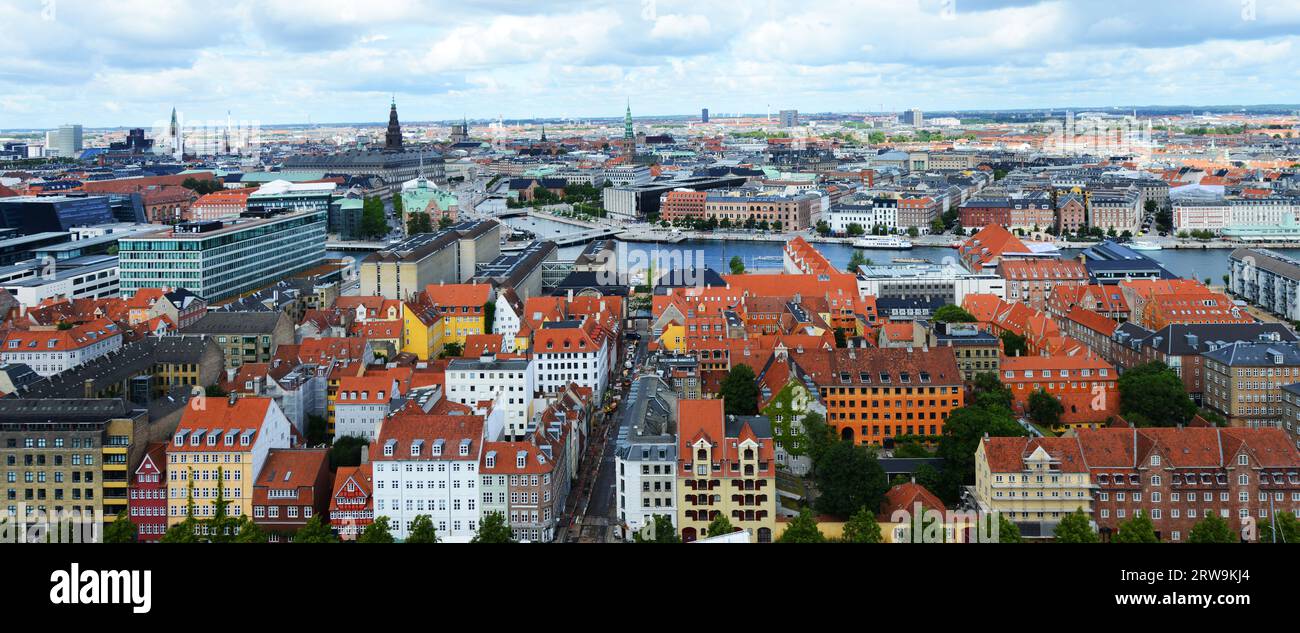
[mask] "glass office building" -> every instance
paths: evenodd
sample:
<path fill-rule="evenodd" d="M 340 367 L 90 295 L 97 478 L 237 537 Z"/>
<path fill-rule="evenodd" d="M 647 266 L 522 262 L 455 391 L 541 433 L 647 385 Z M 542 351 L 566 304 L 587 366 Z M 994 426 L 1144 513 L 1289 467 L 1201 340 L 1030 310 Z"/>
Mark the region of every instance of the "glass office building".
<path fill-rule="evenodd" d="M 211 302 L 233 297 L 256 290 L 321 263 L 325 256 L 327 211 L 321 210 L 261 218 L 181 223 L 172 230 L 122 239 L 119 243 L 121 296 L 132 297 L 140 288 L 184 288 Z"/>

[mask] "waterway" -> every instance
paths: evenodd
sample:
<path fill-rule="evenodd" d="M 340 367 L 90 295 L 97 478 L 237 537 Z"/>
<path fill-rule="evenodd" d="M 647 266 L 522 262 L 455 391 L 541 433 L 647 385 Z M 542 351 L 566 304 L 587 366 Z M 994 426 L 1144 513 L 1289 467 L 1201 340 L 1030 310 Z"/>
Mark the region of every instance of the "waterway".
<path fill-rule="evenodd" d="M 657 250 L 681 253 L 687 257 L 675 261 L 695 261 L 700 253 L 706 265 L 720 272 L 727 272 L 732 257 L 740 257 L 750 271 L 776 270 L 781 268 L 783 242 L 730 242 L 699 240 L 690 240 L 675 244 L 628 243 L 629 249 L 643 249 L 649 252 Z M 1179 276 L 1203 280 L 1207 278 L 1217 285 L 1222 283 L 1222 277 L 1228 273 L 1228 259 L 1232 249 L 1172 249 L 1143 252 Z M 955 249 L 935 247 L 918 247 L 910 250 L 860 250 L 872 263 L 880 265 L 893 263 L 899 259 L 921 259 L 939 264 L 955 256 Z M 581 227 L 544 218 L 520 217 L 503 220 L 507 225 L 532 232 L 541 240 L 582 231 Z M 845 269 L 854 252 L 860 251 L 846 244 L 830 244 L 816 243 L 815 247 L 840 269 Z M 561 248 L 557 257 L 562 261 L 571 261 L 584 250 L 582 245 Z M 1300 248 L 1290 249 L 1272 249 L 1280 253 L 1300 259 Z M 1061 250 L 1062 257 L 1074 257 L 1081 251 L 1074 249 Z"/>

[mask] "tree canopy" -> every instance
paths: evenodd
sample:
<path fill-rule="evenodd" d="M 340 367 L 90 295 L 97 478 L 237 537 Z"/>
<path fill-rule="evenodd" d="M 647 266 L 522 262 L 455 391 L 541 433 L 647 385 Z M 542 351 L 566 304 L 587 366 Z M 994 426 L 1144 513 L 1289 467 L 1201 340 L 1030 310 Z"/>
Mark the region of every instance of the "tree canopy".
<path fill-rule="evenodd" d="M 781 543 L 821 543 L 826 541 L 825 537 L 820 531 L 811 510 L 805 507 L 800 512 L 798 516 L 790 521 L 785 531 L 777 541 Z"/>
<path fill-rule="evenodd" d="M 738 256 L 734 256 L 729 263 L 729 267 L 732 274 L 739 275 L 746 273 L 746 268 L 742 259 Z"/>
<path fill-rule="evenodd" d="M 844 527 L 843 540 L 849 543 L 879 543 L 883 540 L 879 524 L 876 520 L 874 513 L 863 507 L 858 510 L 846 523 Z"/>
<path fill-rule="evenodd" d="M 726 415 L 752 416 L 758 414 L 758 400 L 759 394 L 755 372 L 750 366 L 744 364 L 734 365 L 720 385 L 719 395 L 724 399 Z"/>
<path fill-rule="evenodd" d="M 324 543 L 337 543 L 338 539 L 325 523 L 323 515 L 318 513 L 314 515 L 298 530 L 293 539 L 293 543 L 305 543 L 309 544 Z M 384 522 L 382 530 L 387 534 L 387 517 L 380 517 Z M 359 541 L 362 542 L 391 542 L 391 535 L 387 541 Z"/>
<path fill-rule="evenodd" d="M 1151 362 L 1127 370 L 1118 378 L 1118 387 L 1121 399 L 1121 412 L 1125 419 L 1139 427 L 1170 427 L 1187 423 L 1196 415 L 1197 407 L 1187 394 L 1182 380 L 1171 368 L 1160 362 Z"/>
<path fill-rule="evenodd" d="M 113 522 L 108 524 L 105 528 L 103 538 L 105 543 L 130 543 L 135 542 L 138 534 L 138 527 L 130 520 L 128 510 L 124 509 L 118 514 Z"/>
<path fill-rule="evenodd" d="M 1189 533 L 1188 541 L 1194 543 L 1235 543 L 1240 540 L 1227 521 L 1217 514 L 1211 512 L 1193 526 Z"/>
<path fill-rule="evenodd" d="M 817 510 L 821 513 L 843 518 L 849 517 L 861 508 L 878 508 L 888 489 L 887 476 L 873 454 L 866 448 L 847 441 L 837 441 L 823 452 L 817 462 L 814 476 L 819 493 L 815 503 Z"/>
<path fill-rule="evenodd" d="M 941 307 L 934 312 L 933 317 L 933 321 L 941 323 L 972 323 L 977 322 L 976 317 L 968 311 L 961 307 L 953 304 L 949 304 Z"/>
<path fill-rule="evenodd" d="M 1003 345 L 1003 352 L 1005 356 L 1011 357 L 1028 355 L 1027 341 L 1025 337 L 1010 331 L 1002 332 L 1000 339 Z"/>
<path fill-rule="evenodd" d="M 1058 524 L 1055 530 L 1055 541 L 1059 543 L 1097 543 L 1098 537 L 1091 525 L 1091 518 L 1080 508 L 1072 513 L 1065 515 Z"/>
<path fill-rule="evenodd" d="M 440 540 L 436 533 L 436 529 L 430 516 L 428 515 L 418 515 L 412 520 L 411 527 L 405 543 L 438 543 Z"/>
<path fill-rule="evenodd" d="M 1132 518 L 1120 523 L 1114 539 L 1115 543 L 1156 543 L 1160 540 L 1156 537 L 1153 523 L 1145 513 L 1138 511 Z"/>
<path fill-rule="evenodd" d="M 478 530 L 470 543 L 514 543 L 512 532 L 503 514 L 499 512 L 491 512 L 484 516 Z"/>
<path fill-rule="evenodd" d="M 1065 408 L 1059 398 L 1041 388 L 1030 394 L 1028 401 L 1028 416 L 1039 424 L 1050 427 L 1059 423 Z"/>
<path fill-rule="evenodd" d="M 635 543 L 681 543 L 680 537 L 678 536 L 671 517 L 664 515 L 654 515 L 649 530 L 644 529 L 632 535 Z M 649 538 L 645 535 L 647 531 L 651 532 Z"/>
<path fill-rule="evenodd" d="M 941 479 L 936 489 L 930 490 L 948 503 L 956 503 L 959 499 L 962 486 L 974 483 L 976 450 L 985 434 L 991 437 L 1021 437 L 1028 434 L 1025 428 L 1014 420 L 1009 409 L 999 405 L 976 405 L 955 409 L 945 423 L 942 436 L 937 447 L 936 456 L 945 460 Z"/>
<path fill-rule="evenodd" d="M 358 543 L 369 543 L 384 544 L 393 543 L 395 540 L 391 533 L 390 519 L 386 516 L 377 516 L 371 524 L 365 527 L 357 540 Z"/>
<path fill-rule="evenodd" d="M 712 537 L 728 534 L 736 531 L 736 529 L 725 515 L 719 513 L 719 516 L 711 521 L 705 532 L 707 536 Z"/>

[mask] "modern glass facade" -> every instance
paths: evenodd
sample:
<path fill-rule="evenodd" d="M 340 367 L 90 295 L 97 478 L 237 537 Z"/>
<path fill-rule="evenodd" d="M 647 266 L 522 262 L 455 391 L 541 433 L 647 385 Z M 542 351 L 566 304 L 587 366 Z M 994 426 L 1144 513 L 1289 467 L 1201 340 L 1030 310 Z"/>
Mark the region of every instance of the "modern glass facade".
<path fill-rule="evenodd" d="M 253 291 L 320 263 L 325 257 L 327 213 L 323 210 L 288 215 L 267 219 L 244 219 L 231 222 L 217 230 L 199 233 L 167 232 L 120 240 L 119 253 L 122 297 L 131 297 L 140 288 L 182 287 L 211 302 L 236 296 Z"/>

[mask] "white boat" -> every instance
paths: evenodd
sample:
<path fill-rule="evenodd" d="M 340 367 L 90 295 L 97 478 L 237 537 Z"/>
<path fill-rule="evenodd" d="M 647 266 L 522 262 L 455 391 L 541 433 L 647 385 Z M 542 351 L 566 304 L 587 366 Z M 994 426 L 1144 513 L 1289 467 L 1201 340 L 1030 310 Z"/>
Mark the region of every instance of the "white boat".
<path fill-rule="evenodd" d="M 852 246 L 855 248 L 868 249 L 888 249 L 892 250 L 907 249 L 913 248 L 912 242 L 898 237 L 888 236 L 866 236 L 853 242 Z"/>
<path fill-rule="evenodd" d="M 1134 241 L 1128 246 L 1135 251 L 1159 251 L 1163 249 L 1159 244 L 1148 241 Z"/>

